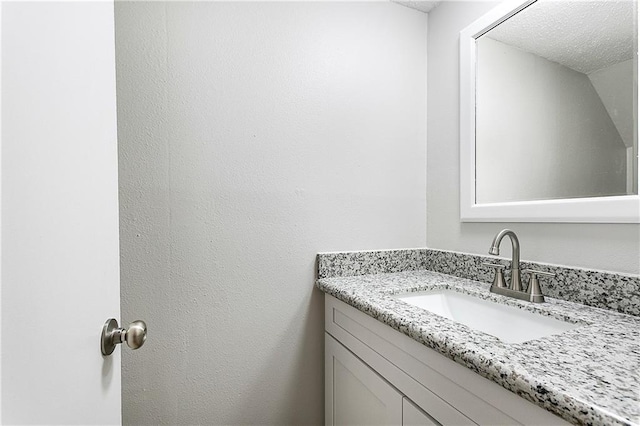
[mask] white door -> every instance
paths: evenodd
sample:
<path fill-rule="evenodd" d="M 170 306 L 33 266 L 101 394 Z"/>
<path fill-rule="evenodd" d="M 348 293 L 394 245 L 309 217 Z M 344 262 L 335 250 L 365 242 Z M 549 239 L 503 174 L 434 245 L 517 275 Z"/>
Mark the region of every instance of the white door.
<path fill-rule="evenodd" d="M 1 291 L 0 295 L 1 391 L 0 407 L 2 424 L 121 424 L 120 379 L 120 347 L 109 357 L 102 357 L 98 339 L 103 323 L 110 317 L 119 318 L 119 261 L 114 29 L 113 2 L 3 2 L 1 10 L 1 140 Z"/>

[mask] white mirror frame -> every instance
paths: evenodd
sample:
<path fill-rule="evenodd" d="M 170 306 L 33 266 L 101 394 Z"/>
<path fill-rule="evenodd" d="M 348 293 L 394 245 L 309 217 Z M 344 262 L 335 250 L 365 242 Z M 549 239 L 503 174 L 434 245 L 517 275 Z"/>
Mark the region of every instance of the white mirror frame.
<path fill-rule="evenodd" d="M 496 7 L 460 32 L 460 218 L 461 222 L 547 222 L 608 223 L 640 223 L 640 196 L 636 195 L 564 199 L 476 204 L 475 174 L 476 60 L 476 39 L 489 30 L 536 1 L 537 0 L 509 0 Z M 635 109 L 636 121 L 638 118 L 638 108 Z M 634 132 L 637 138 L 637 120 Z M 637 174 L 638 181 L 640 186 L 640 173 Z M 634 92 L 638 90 L 636 82 Z"/>

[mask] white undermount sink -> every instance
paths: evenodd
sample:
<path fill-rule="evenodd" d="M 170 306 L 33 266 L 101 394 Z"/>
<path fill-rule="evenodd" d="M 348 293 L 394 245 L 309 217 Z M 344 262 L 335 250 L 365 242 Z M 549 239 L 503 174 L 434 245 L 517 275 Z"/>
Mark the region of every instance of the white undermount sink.
<path fill-rule="evenodd" d="M 444 289 L 409 293 L 393 296 L 398 299 L 441 316 L 465 325 L 471 328 L 494 336 L 507 343 L 520 343 L 560 333 L 580 327 L 580 325 L 566 322 L 524 310 L 471 296 L 460 292 Z"/>

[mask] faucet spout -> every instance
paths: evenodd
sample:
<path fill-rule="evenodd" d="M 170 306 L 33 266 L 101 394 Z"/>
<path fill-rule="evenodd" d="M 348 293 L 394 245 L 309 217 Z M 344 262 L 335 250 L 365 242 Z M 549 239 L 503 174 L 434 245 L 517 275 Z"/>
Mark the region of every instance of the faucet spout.
<path fill-rule="evenodd" d="M 500 251 L 499 248 L 502 240 L 506 235 L 510 238 L 512 249 L 511 272 L 511 279 L 510 290 L 523 291 L 522 287 L 519 267 L 520 259 L 520 246 L 518 238 L 514 231 L 508 229 L 504 229 L 495 236 L 488 253 L 494 255 L 499 255 Z"/>

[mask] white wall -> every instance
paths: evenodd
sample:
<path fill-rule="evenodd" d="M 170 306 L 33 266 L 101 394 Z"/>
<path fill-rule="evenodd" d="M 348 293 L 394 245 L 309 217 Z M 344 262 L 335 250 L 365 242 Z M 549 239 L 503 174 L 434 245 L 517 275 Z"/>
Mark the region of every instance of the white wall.
<path fill-rule="evenodd" d="M 477 41 L 476 192 L 477 203 L 487 203 L 600 196 L 626 194 L 626 147 L 606 108 L 586 75 L 544 58 L 490 38 L 490 32 Z M 633 86 L 630 79 L 627 91 Z"/>
<path fill-rule="evenodd" d="M 638 112 L 635 107 L 634 90 L 629 90 L 630 87 L 636 87 L 634 80 L 634 60 L 631 59 L 591 73 L 588 77 L 601 98 L 627 149 L 627 194 L 638 194 L 638 181 L 637 177 L 638 169 L 637 141 L 635 141 L 634 116 Z"/>
<path fill-rule="evenodd" d="M 427 179 L 428 184 L 427 207 L 427 247 L 481 254 L 486 254 L 495 232 L 507 227 L 514 229 L 520 237 L 523 259 L 529 260 L 623 272 L 640 273 L 640 226 L 631 224 L 601 224 L 463 223 L 459 222 L 459 63 L 459 31 L 496 5 L 498 2 L 444 2 L 429 14 L 428 120 Z"/>
<path fill-rule="evenodd" d="M 1 399 L 2 391 L 2 304 L 0 303 L 0 424 L 2 424 L 2 397 Z M 2 237 L 2 186 L 0 181 L 0 301 L 2 300 L 2 243 L 1 245 Z M 2 81 L 2 56 L 1 52 L 2 40 L 2 0 L 0 0 L 0 86 Z M 1 94 L 0 97 L 0 177 L 2 174 L 2 109 Z"/>
<path fill-rule="evenodd" d="M 633 59 L 618 63 L 603 69 L 592 72 L 588 76 L 594 87 L 601 99 L 624 142 L 625 146 L 630 147 L 634 146 L 633 139 L 634 116 L 633 107 L 633 90 L 629 89 L 633 87 Z"/>
<path fill-rule="evenodd" d="M 123 320 L 146 319 L 150 339 L 138 353 L 123 352 L 123 419 L 125 424 L 319 424 L 323 422 L 323 298 L 314 287 L 315 254 L 321 251 L 416 247 L 426 244 L 426 15 L 392 3 L 242 2 L 145 3 L 117 2 L 116 17 L 120 175 Z"/>

